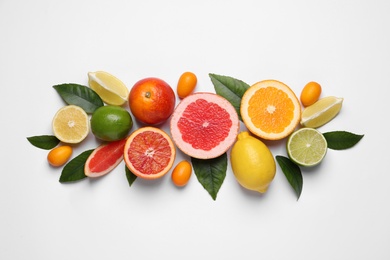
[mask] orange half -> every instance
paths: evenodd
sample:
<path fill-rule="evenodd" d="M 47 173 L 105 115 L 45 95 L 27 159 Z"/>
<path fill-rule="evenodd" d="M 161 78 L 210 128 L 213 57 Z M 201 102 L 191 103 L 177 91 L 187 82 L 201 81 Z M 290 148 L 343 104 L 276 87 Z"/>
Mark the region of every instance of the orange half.
<path fill-rule="evenodd" d="M 171 169 L 175 159 L 176 153 L 175 147 L 170 137 L 161 129 L 154 127 L 142 127 L 132 133 L 127 140 L 124 149 L 124 160 L 129 170 L 137 176 L 146 179 L 156 179 L 163 176 Z"/>
<path fill-rule="evenodd" d="M 301 115 L 301 107 L 298 99 L 293 91 L 285 84 L 279 81 L 273 80 L 265 80 L 256 83 L 249 88 L 244 94 L 241 101 L 240 111 L 242 119 L 247 128 L 255 135 L 266 140 L 279 140 L 286 137 L 293 132 L 299 123 Z"/>

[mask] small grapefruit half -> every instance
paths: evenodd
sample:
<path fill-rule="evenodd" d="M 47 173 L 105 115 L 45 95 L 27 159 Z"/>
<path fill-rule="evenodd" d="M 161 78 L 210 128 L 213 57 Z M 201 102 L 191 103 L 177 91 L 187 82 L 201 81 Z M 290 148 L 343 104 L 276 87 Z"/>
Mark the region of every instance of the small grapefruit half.
<path fill-rule="evenodd" d="M 111 142 L 103 144 L 98 147 L 91 153 L 86 162 L 84 166 L 84 172 L 86 176 L 91 177 L 99 177 L 104 175 L 108 173 L 114 169 L 123 159 L 123 152 L 126 141 L 126 138 L 121 140 Z"/>
<path fill-rule="evenodd" d="M 171 133 L 173 140 L 179 149 L 189 156 L 200 159 L 209 159 L 218 157 L 227 151 L 233 144 L 239 132 L 239 121 L 238 116 L 234 108 L 228 100 L 216 94 L 205 92 L 200 92 L 189 95 L 179 103 L 174 112 L 171 119 L 170 126 Z"/>
<path fill-rule="evenodd" d="M 146 126 L 148 127 L 142 127 L 132 133 L 127 140 L 124 149 L 124 160 L 129 170 L 138 177 L 146 179 L 156 179 L 162 177 L 170 170 L 175 160 L 176 152 L 174 144 L 168 134 L 156 127 Z"/>

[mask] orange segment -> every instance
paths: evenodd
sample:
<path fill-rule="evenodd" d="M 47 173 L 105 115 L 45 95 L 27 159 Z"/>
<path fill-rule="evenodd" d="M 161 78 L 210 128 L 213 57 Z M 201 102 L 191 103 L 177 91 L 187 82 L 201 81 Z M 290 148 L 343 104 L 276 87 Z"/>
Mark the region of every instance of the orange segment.
<path fill-rule="evenodd" d="M 161 177 L 167 173 L 171 168 L 175 159 L 176 151 L 173 143 L 170 137 L 161 129 L 153 127 L 142 127 L 132 133 L 127 140 L 124 149 L 124 160 L 129 170 L 137 176 L 146 179 L 156 179 Z"/>
<path fill-rule="evenodd" d="M 279 140 L 289 135 L 295 129 L 298 124 L 300 119 L 301 109 L 299 101 L 293 91 L 288 86 L 281 82 L 274 80 L 264 80 L 266 81 L 261 81 L 251 86 L 242 97 L 240 111 L 244 123 L 251 132 L 257 136 L 269 140 Z"/>

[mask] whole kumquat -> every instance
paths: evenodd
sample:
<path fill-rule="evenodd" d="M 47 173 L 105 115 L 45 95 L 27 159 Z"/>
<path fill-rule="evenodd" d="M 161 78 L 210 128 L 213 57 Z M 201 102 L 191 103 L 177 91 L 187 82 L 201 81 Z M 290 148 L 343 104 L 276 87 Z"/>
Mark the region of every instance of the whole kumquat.
<path fill-rule="evenodd" d="M 171 176 L 172 180 L 175 185 L 180 187 L 185 186 L 188 182 L 191 176 L 192 171 L 192 167 L 190 163 L 186 160 L 182 160 L 184 161 L 179 162 L 174 169 Z"/>
<path fill-rule="evenodd" d="M 197 82 L 197 78 L 195 74 L 191 72 L 184 72 L 180 77 L 177 86 L 177 93 L 179 97 L 181 99 L 187 96 L 192 93 L 196 86 Z"/>
<path fill-rule="evenodd" d="M 300 97 L 300 98 L 302 105 L 306 107 L 311 105 L 315 103 L 319 98 L 321 94 L 322 89 L 320 85 L 316 82 L 312 81 L 308 83 L 307 83 L 302 90 Z"/>
<path fill-rule="evenodd" d="M 60 146 L 51 150 L 48 154 L 47 159 L 49 163 L 53 166 L 58 167 L 63 165 L 68 161 L 72 154 L 72 147 L 67 145 L 63 145 L 65 146 Z"/>

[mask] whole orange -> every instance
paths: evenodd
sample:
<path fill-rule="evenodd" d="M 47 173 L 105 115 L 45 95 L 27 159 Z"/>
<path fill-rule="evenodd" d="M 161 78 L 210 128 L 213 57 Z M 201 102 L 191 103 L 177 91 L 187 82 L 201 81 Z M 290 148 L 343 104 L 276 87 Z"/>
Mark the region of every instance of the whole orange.
<path fill-rule="evenodd" d="M 174 92 L 170 85 L 161 79 L 151 77 L 149 78 L 145 78 L 136 82 L 130 91 L 128 101 L 130 110 L 135 118 L 141 122 L 148 125 L 157 125 L 163 123 L 170 117 L 174 110 L 176 101 Z"/>

